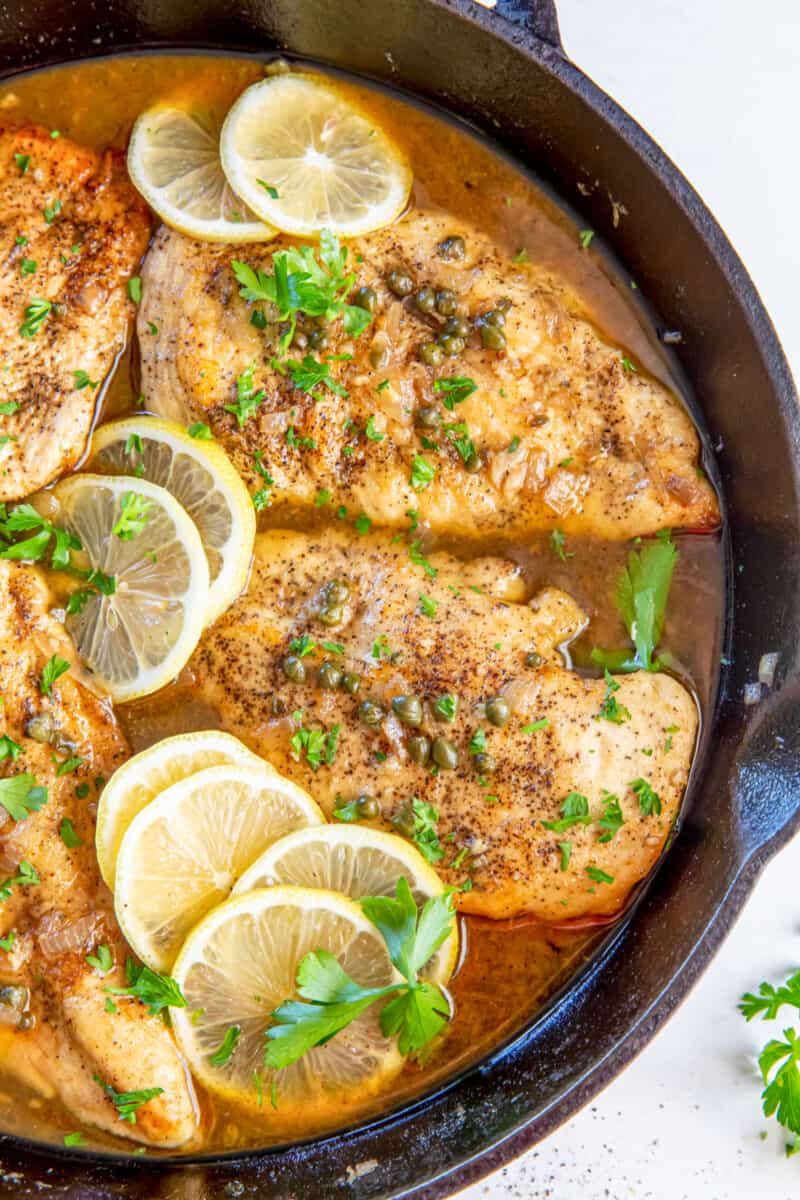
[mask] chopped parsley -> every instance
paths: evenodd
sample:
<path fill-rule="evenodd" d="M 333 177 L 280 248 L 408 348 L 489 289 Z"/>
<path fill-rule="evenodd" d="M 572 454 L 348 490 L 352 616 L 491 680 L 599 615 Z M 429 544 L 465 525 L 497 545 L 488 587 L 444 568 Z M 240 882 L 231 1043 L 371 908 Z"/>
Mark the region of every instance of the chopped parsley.
<path fill-rule="evenodd" d="M 660 815 L 662 810 L 662 804 L 660 796 L 654 791 L 649 783 L 641 777 L 628 784 L 637 797 L 642 814 L 646 816 L 655 815 Z"/>
<path fill-rule="evenodd" d="M 435 616 L 438 606 L 438 602 L 430 598 L 423 593 L 419 593 L 419 600 L 420 610 L 423 615 L 430 617 Z"/>
<path fill-rule="evenodd" d="M 127 293 L 130 300 L 137 305 L 142 301 L 142 281 L 140 277 L 135 276 L 128 279 L 127 286 Z"/>
<path fill-rule="evenodd" d="M 215 1067 L 221 1067 L 228 1063 L 234 1052 L 238 1042 L 241 1032 L 241 1027 L 237 1025 L 233 1025 L 228 1027 L 220 1045 L 214 1053 L 209 1056 L 209 1064 Z"/>
<path fill-rule="evenodd" d="M 456 405 L 464 401 L 478 389 L 478 385 L 470 377 L 454 376 L 435 380 L 433 385 L 434 391 L 442 393 L 442 403 L 447 410 L 452 412 Z"/>
<path fill-rule="evenodd" d="M 597 840 L 601 843 L 606 843 L 611 841 L 624 823 L 624 818 L 621 810 L 619 797 L 604 790 L 603 795 L 604 814 L 597 821 L 598 827 L 603 831 Z"/>
<path fill-rule="evenodd" d="M 210 428 L 206 423 L 198 421 L 188 426 L 187 431 L 190 437 L 197 440 L 213 440 L 213 434 Z"/>
<path fill-rule="evenodd" d="M 273 366 L 281 370 L 281 373 L 288 372 L 295 387 L 307 393 L 315 396 L 315 389 L 321 385 L 337 395 L 344 397 L 348 395 L 348 390 L 331 376 L 329 360 L 317 360 L 310 354 L 303 357 L 302 361 L 288 360 L 283 365 L 273 359 Z"/>
<path fill-rule="evenodd" d="M 614 877 L 601 869 L 593 865 L 589 865 L 584 869 L 589 878 L 595 882 L 610 884 L 614 882 Z"/>
<path fill-rule="evenodd" d="M 160 1087 L 154 1087 L 121 1093 L 116 1091 L 111 1084 L 107 1083 L 97 1074 L 93 1074 L 93 1079 L 106 1093 L 110 1098 L 119 1115 L 119 1119 L 130 1124 L 137 1124 L 137 1111 L 145 1104 L 163 1093 L 164 1089 Z"/>
<path fill-rule="evenodd" d="M 432 707 L 435 715 L 441 719 L 449 722 L 453 722 L 456 716 L 458 705 L 458 696 L 451 694 L 443 694 L 435 700 Z"/>
<path fill-rule="evenodd" d="M 235 402 L 224 406 L 225 411 L 232 413 L 236 419 L 238 428 L 241 429 L 253 415 L 260 404 L 264 399 L 266 394 L 263 390 L 256 392 L 253 378 L 255 366 L 251 365 L 236 378 L 237 397 Z"/>
<path fill-rule="evenodd" d="M 131 491 L 122 494 L 119 517 L 112 528 L 112 533 L 122 541 L 130 541 L 142 532 L 150 518 L 150 511 L 153 505 L 153 501 L 138 493 Z"/>
<path fill-rule="evenodd" d="M 438 571 L 429 561 L 422 552 L 420 543 L 418 540 L 411 543 L 408 551 L 410 559 L 414 564 L 422 567 L 427 575 L 431 578 L 436 578 Z"/>
<path fill-rule="evenodd" d="M 39 331 L 53 308 L 53 304 L 47 299 L 35 298 L 24 308 L 24 320 L 19 329 L 20 336 L 27 339 L 32 339 Z"/>
<path fill-rule="evenodd" d="M 73 372 L 74 381 L 76 390 L 82 390 L 88 387 L 94 391 L 99 385 L 99 381 L 93 381 L 85 370 L 79 369 Z"/>
<path fill-rule="evenodd" d="M 362 513 L 357 516 L 354 521 L 354 527 L 357 533 L 362 536 L 366 534 L 370 531 L 372 525 L 372 521 L 367 515 Z"/>
<path fill-rule="evenodd" d="M 550 547 L 552 552 L 563 562 L 574 556 L 574 552 L 569 552 L 565 550 L 566 542 L 566 535 L 560 529 L 553 529 L 550 535 Z"/>
<path fill-rule="evenodd" d="M 375 415 L 371 413 L 367 420 L 365 430 L 365 435 L 369 440 L 377 442 L 383 441 L 386 435 L 375 428 Z"/>
<path fill-rule="evenodd" d="M 474 756 L 486 752 L 486 734 L 484 729 L 478 728 L 473 733 L 468 746 L 470 755 Z"/>
<path fill-rule="evenodd" d="M 35 274 L 38 266 L 37 261 L 29 258 L 22 258 L 20 262 L 20 272 L 23 276 Z"/>
<path fill-rule="evenodd" d="M 279 194 L 277 188 L 270 184 L 260 179 L 255 180 L 259 186 L 263 188 L 272 199 L 279 199 Z"/>
<path fill-rule="evenodd" d="M 16 876 L 8 877 L 0 882 L 0 903 L 7 901 L 11 896 L 13 886 L 25 887 L 39 884 L 40 880 L 38 873 L 33 865 L 26 860 L 21 860 L 18 865 Z"/>
<path fill-rule="evenodd" d="M 313 450 L 317 448 L 317 443 L 313 438 L 305 436 L 299 436 L 293 426 L 289 426 L 286 431 L 285 438 L 288 445 L 295 449 L 309 449 Z"/>
<path fill-rule="evenodd" d="M 71 663 L 57 654 L 53 654 L 43 668 L 40 680 L 40 691 L 45 695 L 52 697 L 52 687 L 58 678 L 70 669 Z"/>
<path fill-rule="evenodd" d="M 568 870 L 570 862 L 573 847 L 571 841 L 557 843 L 561 855 L 560 864 L 560 871 L 564 872 Z"/>
<path fill-rule="evenodd" d="M 549 719 L 545 718 L 541 718 L 534 722 L 526 724 L 521 727 L 521 732 L 524 734 L 531 734 L 541 730 L 549 726 Z"/>
<path fill-rule="evenodd" d="M 584 229 L 579 232 L 579 238 L 580 244 L 583 249 L 587 249 L 591 243 L 595 235 L 594 231 L 589 229 Z"/>
<path fill-rule="evenodd" d="M 606 692 L 596 720 L 603 719 L 618 725 L 622 724 L 631 719 L 631 714 L 628 708 L 618 702 L 614 694 L 619 690 L 621 685 L 615 681 L 606 667 L 603 673 L 606 685 Z"/>
<path fill-rule="evenodd" d="M 39 785 L 31 773 L 23 773 L 0 780 L 0 804 L 14 821 L 24 821 L 32 812 L 38 812 L 48 801 L 48 789 Z"/>
<path fill-rule="evenodd" d="M 418 454 L 413 458 L 410 480 L 411 486 L 414 491 L 418 493 L 424 491 L 434 479 L 438 468 L 430 463 L 422 456 Z"/>
<path fill-rule="evenodd" d="M 335 723 L 328 732 L 319 728 L 298 728 L 290 739 L 290 746 L 298 761 L 302 760 L 303 755 L 313 771 L 317 770 L 322 764 L 331 765 L 335 760 L 341 726 Z"/>
<path fill-rule="evenodd" d="M 562 818 L 554 821 L 543 821 L 542 825 L 548 829 L 559 833 L 564 832 L 579 824 L 588 825 L 592 819 L 589 813 L 589 804 L 586 796 L 574 791 L 568 794 L 561 806 Z"/>
<path fill-rule="evenodd" d="M 25 155 L 21 153 L 15 153 L 14 156 L 15 163 L 19 169 L 21 174 L 25 174 L 29 167 L 31 159 L 29 155 Z"/>
<path fill-rule="evenodd" d="M 64 845 L 70 849 L 77 848 L 83 844 L 81 839 L 75 830 L 73 824 L 69 818 L 65 817 L 61 821 L 59 827 L 59 834 Z"/>
<path fill-rule="evenodd" d="M 98 945 L 96 949 L 95 954 L 86 956 L 86 962 L 91 966 L 101 972 L 102 976 L 108 974 L 112 969 L 114 965 L 113 956 L 109 946 L 106 943 Z"/>

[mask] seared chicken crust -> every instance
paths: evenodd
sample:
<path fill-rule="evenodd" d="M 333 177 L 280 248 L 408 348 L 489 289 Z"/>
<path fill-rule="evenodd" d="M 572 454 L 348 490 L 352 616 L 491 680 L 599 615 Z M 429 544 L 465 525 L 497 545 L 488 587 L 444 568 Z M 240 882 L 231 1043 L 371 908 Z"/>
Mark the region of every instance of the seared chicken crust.
<path fill-rule="evenodd" d="M 20 499 L 72 469 L 83 452 L 93 419 L 100 386 L 125 346 L 134 307 L 125 293 L 128 279 L 136 274 L 148 241 L 150 225 L 148 209 L 126 177 L 120 154 L 99 154 L 36 125 L 0 129 L 0 358 L 3 403 L 20 406 L 0 415 L 0 501 Z M 39 324 L 27 325 L 31 336 L 20 334 L 26 326 L 26 311 L 37 300 L 52 305 Z"/>
<path fill-rule="evenodd" d="M 74 663 L 74 651 L 60 624 L 48 614 L 48 591 L 35 568 L 0 561 L 0 684 L 2 733 L 22 749 L 15 760 L 7 754 L 1 764 L 7 777 L 28 771 L 49 792 L 45 805 L 22 820 L 15 820 L 0 807 L 0 879 L 14 879 L 23 860 L 36 870 L 38 883 L 10 885 L 10 897 L 0 904 L 0 936 L 14 934 L 9 950 L 0 955 L 0 987 L 28 990 L 24 1005 L 0 1003 L 0 1066 L 43 1095 L 56 1095 L 80 1119 L 116 1135 L 163 1147 L 181 1146 L 197 1129 L 197 1111 L 191 1082 L 166 1026 L 134 998 L 116 998 L 116 1011 L 107 1011 L 105 987 L 124 987 L 127 948 L 115 921 L 111 896 L 99 876 L 94 845 L 94 816 L 98 787 L 129 754 L 109 707 L 68 672 L 56 680 L 48 697 L 39 685 L 45 664 L 54 652 Z M 161 1086 L 163 1093 L 140 1107 L 135 1124 L 123 1122 L 95 1075 L 120 1093 Z M 105 975 L 86 961 L 103 943 L 109 947 L 115 966 Z M 73 765 L 59 775 L 59 765 L 70 760 Z M 45 732 L 50 742 L 34 739 Z"/>
<path fill-rule="evenodd" d="M 290 244 L 283 238 L 263 246 L 232 247 L 199 243 L 161 227 L 143 269 L 144 296 L 138 319 L 143 391 L 149 408 L 182 422 L 207 421 L 253 489 L 264 487 L 255 456 L 274 481 L 273 504 L 310 505 L 321 488 L 354 516 L 362 512 L 381 525 L 400 527 L 411 507 L 434 532 L 476 537 L 499 534 L 513 538 L 552 528 L 614 540 L 649 534 L 663 527 L 710 529 L 719 522 L 714 491 L 698 470 L 699 439 L 683 404 L 660 383 L 645 374 L 591 324 L 578 298 L 561 282 L 532 263 L 509 261 L 481 231 L 438 213 L 414 211 L 394 225 L 349 243 L 348 268 L 357 274 L 356 286 L 371 286 L 379 300 L 375 321 L 360 338 L 346 338 L 340 320 L 329 325 L 330 345 L 313 356 L 327 361 L 330 374 L 346 395 L 318 386 L 313 397 L 274 367 L 277 310 L 264 331 L 252 323 L 253 307 L 242 299 L 230 264 L 235 258 L 270 272 L 272 252 Z M 483 349 L 478 332 L 470 334 L 464 353 L 434 369 L 419 361 L 419 346 L 441 332 L 445 317 L 420 312 L 413 298 L 398 299 L 384 281 L 391 270 L 409 275 L 416 286 L 455 292 L 459 315 L 474 319 L 508 300 L 502 351 Z M 253 365 L 254 390 L 266 396 L 241 429 L 225 405 L 236 403 L 236 379 Z M 448 411 L 434 381 L 451 376 L 469 377 L 478 389 Z M 412 487 L 412 462 L 419 453 L 437 473 L 421 492 Z M 444 259 L 439 243 L 455 235 L 464 239 L 464 258 Z M 469 471 L 456 443 L 467 435 L 475 445 L 477 470 Z M 438 408 L 439 427 L 420 427 L 419 408 Z M 295 362 L 310 351 L 290 350 Z"/>
<path fill-rule="evenodd" d="M 311 792 L 330 818 L 335 807 L 366 793 L 380 800 L 384 825 L 414 797 L 435 807 L 444 857 L 435 864 L 447 882 L 458 886 L 469 876 L 473 888 L 457 897 L 462 911 L 498 918 L 527 913 L 547 922 L 615 913 L 659 856 L 678 811 L 689 770 L 697 729 L 696 705 L 687 691 L 670 675 L 642 672 L 619 678 L 618 704 L 630 710 L 630 719 L 618 725 L 600 717 L 607 684 L 566 670 L 558 647 L 576 636 L 587 618 L 570 596 L 550 587 L 523 604 L 513 566 L 492 558 L 465 564 L 447 554 L 431 554 L 428 564 L 435 577 L 411 561 L 407 547 L 370 536 L 353 543 L 342 533 L 306 534 L 277 530 L 258 537 L 250 589 L 205 635 L 190 664 L 193 692 L 217 707 L 223 726 Z M 408 757 L 408 734 L 447 738 L 457 752 L 457 766 L 433 773 Z M 291 743 L 298 729 L 332 730 L 339 727 L 334 758 L 313 770 L 304 752 Z M 316 685 L 322 661 L 363 677 L 357 696 Z M 591 819 L 559 832 L 542 824 L 562 820 L 562 804 L 573 791 L 587 798 Z M 306 634 L 316 646 L 302 657 L 307 682 L 292 683 L 282 668 L 292 642 Z M 332 627 L 320 621 L 331 581 L 346 581 L 349 591 L 339 622 Z M 424 701 L 421 725 L 405 727 L 392 712 L 393 698 L 415 696 Z M 610 796 L 617 797 L 623 822 L 610 840 L 601 843 L 603 815 Z M 493 726 L 484 713 L 487 699 L 504 696 L 512 715 L 503 727 Z M 657 795 L 660 811 L 645 812 L 633 783 L 643 779 Z M 385 712 L 379 726 L 366 725 L 358 712 L 364 699 L 376 701 Z M 435 715 L 434 701 L 445 693 L 459 698 L 453 722 Z M 562 866 L 564 842 L 570 842 L 568 867 Z M 541 656 L 541 666 L 528 666 L 531 651 Z"/>

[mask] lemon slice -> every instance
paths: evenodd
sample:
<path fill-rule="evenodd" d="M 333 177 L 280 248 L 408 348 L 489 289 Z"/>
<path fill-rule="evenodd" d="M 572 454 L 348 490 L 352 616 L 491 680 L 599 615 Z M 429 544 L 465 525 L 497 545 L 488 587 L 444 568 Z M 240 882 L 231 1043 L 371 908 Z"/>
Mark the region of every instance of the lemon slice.
<path fill-rule="evenodd" d="M 221 165 L 230 184 L 262 219 L 291 234 L 310 235 L 325 229 L 350 238 L 388 225 L 405 209 L 412 182 L 412 173 L 402 155 L 372 120 L 343 99 L 337 92 L 308 77 L 285 75 L 266 79 L 248 87 L 228 112 L 220 137 Z"/>
<path fill-rule="evenodd" d="M 99 428 L 93 436 L 89 454 L 88 469 L 104 474 L 134 474 L 166 488 L 184 508 L 196 524 L 207 556 L 211 584 L 207 602 L 206 623 L 210 624 L 236 599 L 246 584 L 255 536 L 255 511 L 246 487 L 221 446 L 215 442 L 193 438 L 179 424 L 156 417 L 135 417 L 114 422 Z"/>
<path fill-rule="evenodd" d="M 182 108 L 163 105 L 151 108 L 142 113 L 134 124 L 128 151 L 128 171 L 132 181 L 147 202 L 166 223 L 187 235 L 201 240 L 219 242 L 246 242 L 270 240 L 277 231 L 262 223 L 232 190 L 222 171 L 219 158 L 219 123 L 211 116 Z"/>
<path fill-rule="evenodd" d="M 360 825 L 336 825 L 328 824 L 299 830 L 277 841 L 257 859 L 236 884 L 233 895 L 267 886 L 288 884 L 311 888 L 326 888 L 357 899 L 363 896 L 394 895 L 398 879 L 405 876 L 418 907 L 422 906 L 429 897 L 443 894 L 444 886 L 438 875 L 411 844 L 398 836 Z M 446 984 L 452 974 L 458 955 L 458 935 L 455 929 L 422 973 L 440 986 Z"/>
<path fill-rule="evenodd" d="M 159 794 L 174 783 L 209 767 L 226 764 L 272 770 L 269 764 L 251 752 L 236 738 L 218 729 L 179 735 L 162 740 L 134 756 L 116 770 L 104 787 L 99 800 L 96 821 L 96 848 L 99 867 L 104 881 L 113 891 L 117 857 L 122 838 L 134 817 Z"/>
<path fill-rule="evenodd" d="M 171 1010 L 176 1036 L 193 1072 L 208 1089 L 255 1108 L 262 1098 L 271 1123 L 304 1124 L 318 1128 L 331 1118 L 341 1121 L 349 1110 L 380 1089 L 402 1068 L 403 1059 L 394 1043 L 381 1035 L 376 1004 L 320 1048 L 314 1048 L 290 1066 L 274 1072 L 264 1066 L 265 1033 L 273 1010 L 296 993 L 296 965 L 308 953 L 322 948 L 333 954 L 351 977 L 364 987 L 383 987 L 399 981 L 382 937 L 353 901 L 327 890 L 280 887 L 253 891 L 234 898 L 216 908 L 191 932 L 172 970 L 187 999 L 187 1007 Z M 209 1062 L 231 1026 L 238 1026 L 241 1032 L 233 1054 L 221 1067 Z M 269 1109 L 271 1091 L 277 1108 Z"/>
<path fill-rule="evenodd" d="M 115 910 L 121 929 L 137 955 L 153 969 L 168 971 L 187 933 L 208 911 L 228 897 L 236 880 L 273 841 L 298 828 L 325 821 L 321 811 L 306 792 L 268 767 L 221 765 L 202 770 L 174 783 L 134 816 L 120 843 L 115 880 Z"/>
<path fill-rule="evenodd" d="M 157 691 L 176 676 L 195 648 L 203 628 L 209 584 L 208 564 L 197 528 L 182 506 L 164 489 L 145 480 L 86 474 L 69 477 L 43 496 L 54 521 L 79 539 L 84 550 L 73 557 L 112 580 L 113 595 L 91 590 L 81 611 L 66 616 L 66 625 L 82 660 L 115 701 L 125 701 Z M 123 538 L 112 532 L 125 515 L 131 498 L 145 512 Z"/>

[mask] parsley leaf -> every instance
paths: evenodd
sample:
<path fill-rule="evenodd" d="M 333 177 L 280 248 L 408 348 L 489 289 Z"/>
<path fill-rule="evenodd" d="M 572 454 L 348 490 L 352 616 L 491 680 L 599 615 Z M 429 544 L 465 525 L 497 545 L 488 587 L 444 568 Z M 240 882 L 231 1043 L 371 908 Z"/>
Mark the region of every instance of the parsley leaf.
<path fill-rule="evenodd" d="M 0 903 L 7 901 L 11 896 L 13 886 L 25 887 L 38 884 L 40 880 L 38 873 L 31 863 L 22 859 L 18 865 L 16 876 L 8 877 L 0 882 Z"/>
<path fill-rule="evenodd" d="M 621 810 L 619 797 L 604 790 L 603 795 L 604 812 L 597 822 L 598 826 L 603 832 L 597 840 L 601 843 L 606 843 L 611 841 L 624 823 L 624 818 Z"/>
<path fill-rule="evenodd" d="M 149 519 L 153 501 L 140 494 L 132 491 L 124 492 L 121 499 L 120 515 L 112 528 L 112 533 L 123 541 L 130 541 L 143 531 Z"/>
<path fill-rule="evenodd" d="M 641 550 L 632 552 L 618 581 L 615 598 L 618 609 L 635 647 L 633 659 L 629 654 L 592 650 L 592 660 L 613 669 L 632 670 L 641 669 L 653 671 L 659 669 L 660 664 L 653 656 L 661 637 L 669 592 L 678 551 L 667 529 Z"/>
<path fill-rule="evenodd" d="M 232 1025 L 227 1029 L 222 1042 L 215 1052 L 209 1056 L 209 1061 L 212 1066 L 220 1067 L 226 1064 L 230 1059 L 235 1049 L 241 1033 L 241 1027 L 237 1025 Z"/>
<path fill-rule="evenodd" d="M 641 777 L 628 784 L 637 797 L 642 814 L 646 816 L 661 814 L 662 808 L 660 796 L 654 791 L 649 783 Z"/>
<path fill-rule="evenodd" d="M 418 493 L 424 491 L 434 479 L 438 469 L 435 465 L 430 464 L 423 456 L 416 454 L 413 459 L 410 480 L 411 486 L 414 491 Z"/>
<path fill-rule="evenodd" d="M 592 819 L 589 814 L 589 806 L 587 797 L 574 791 L 568 794 L 561 806 L 562 818 L 555 821 L 543 821 L 542 825 L 548 829 L 560 833 L 568 830 L 578 824 L 588 825 Z"/>
<path fill-rule="evenodd" d="M 0 759 L 9 758 L 14 761 L 18 758 L 22 751 L 22 747 L 18 744 L 6 734 L 0 736 Z"/>
<path fill-rule="evenodd" d="M 253 378 L 255 366 L 251 365 L 236 378 L 237 396 L 236 402 L 224 406 L 225 411 L 232 413 L 236 418 L 238 428 L 241 429 L 255 412 L 259 405 L 264 399 L 266 394 L 263 390 L 256 392 Z"/>
<path fill-rule="evenodd" d="M 162 1094 L 165 1089 L 157 1087 L 122 1093 L 116 1091 L 113 1086 L 107 1083 L 97 1074 L 93 1074 L 93 1079 L 107 1094 L 111 1099 L 119 1115 L 119 1119 L 131 1124 L 137 1124 L 137 1112 L 144 1104 Z"/>
<path fill-rule="evenodd" d="M 321 385 L 337 395 L 344 397 L 348 395 L 348 390 L 331 376 L 329 361 L 316 360 L 312 355 L 306 354 L 301 362 L 294 360 L 287 360 L 285 366 L 289 373 L 295 387 L 313 395 L 316 388 Z"/>
<path fill-rule="evenodd" d="M 61 821 L 59 827 L 59 834 L 64 845 L 70 849 L 77 848 L 83 844 L 82 840 L 75 830 L 72 822 L 69 818 L 65 817 Z"/>
<path fill-rule="evenodd" d="M 615 724 L 621 725 L 631 719 L 631 714 L 628 708 L 618 702 L 614 694 L 619 690 L 621 685 L 615 681 L 609 670 L 605 667 L 604 674 L 606 686 L 606 692 L 596 719 L 603 719 Z"/>
<path fill-rule="evenodd" d="M 48 802 L 48 788 L 37 785 L 35 777 L 27 772 L 0 780 L 0 804 L 14 821 L 24 821 L 32 812 L 37 812 Z"/>
<path fill-rule="evenodd" d="M 438 602 L 433 600 L 423 593 L 419 593 L 420 612 L 427 617 L 431 617 L 435 616 L 438 606 Z"/>
<path fill-rule="evenodd" d="M 433 704 L 433 711 L 436 716 L 448 722 L 454 722 L 458 706 L 458 696 L 450 694 L 445 694 L 436 698 Z"/>
<path fill-rule="evenodd" d="M 765 1020 L 771 1020 L 776 1018 L 781 1007 L 785 1005 L 790 1005 L 800 1010 L 800 971 L 798 971 L 777 988 L 765 981 L 760 984 L 758 994 L 748 993 L 743 995 L 738 1007 L 748 1022 L 758 1015 Z"/>
<path fill-rule="evenodd" d="M 52 696 L 52 686 L 61 675 L 68 671 L 71 665 L 71 663 L 54 653 L 43 668 L 40 681 L 40 690 L 44 695 Z"/>
<path fill-rule="evenodd" d="M 441 860 L 445 855 L 439 839 L 436 827 L 438 820 L 438 810 L 432 805 L 414 797 L 410 803 L 406 802 L 401 805 L 393 821 L 395 828 L 405 833 L 410 826 L 410 837 L 428 863 L 432 864 Z"/>
<path fill-rule="evenodd" d="M 569 552 L 565 550 L 566 542 L 566 537 L 562 530 L 555 529 L 551 532 L 550 539 L 550 547 L 552 551 L 562 562 L 566 562 L 568 558 L 574 557 L 574 552 Z"/>
<path fill-rule="evenodd" d="M 586 875 L 595 882 L 600 882 L 610 884 L 614 882 L 614 877 L 608 874 L 601 869 L 593 865 L 590 865 L 585 868 Z"/>
<path fill-rule="evenodd" d="M 129 985 L 123 988 L 106 987 L 105 991 L 112 995 L 134 997 L 147 1007 L 150 1015 L 156 1015 L 169 1007 L 186 1007 L 187 1002 L 178 983 L 172 977 L 161 975 L 144 965 L 137 964 L 129 957 L 126 962 L 126 975 Z"/>
<path fill-rule="evenodd" d="M 53 303 L 45 299 L 35 298 L 24 308 L 24 320 L 19 329 L 20 336 L 27 339 L 32 339 L 39 331 L 53 308 Z"/>
<path fill-rule="evenodd" d="M 442 402 L 447 411 L 454 411 L 455 405 L 462 403 L 478 389 L 478 385 L 469 377 L 457 376 L 437 379 L 433 384 L 434 391 L 442 393 Z"/>
<path fill-rule="evenodd" d="M 112 969 L 114 965 L 114 961 L 110 947 L 106 944 L 101 944 L 97 947 L 95 955 L 86 955 L 86 962 L 91 966 L 98 970 L 104 975 L 108 974 Z"/>
<path fill-rule="evenodd" d="M 794 1133 L 800 1133 L 800 1071 L 797 1066 L 800 1061 L 800 1038 L 792 1027 L 783 1030 L 784 1041 L 773 1039 L 768 1042 L 759 1056 L 758 1062 L 765 1086 L 762 1095 L 764 1115 L 768 1117 L 774 1115 L 780 1124 Z"/>

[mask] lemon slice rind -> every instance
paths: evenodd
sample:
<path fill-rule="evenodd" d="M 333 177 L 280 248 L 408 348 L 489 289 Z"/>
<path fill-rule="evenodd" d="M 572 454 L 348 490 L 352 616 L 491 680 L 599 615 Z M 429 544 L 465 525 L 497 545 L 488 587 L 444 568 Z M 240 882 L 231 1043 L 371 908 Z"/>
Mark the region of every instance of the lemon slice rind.
<path fill-rule="evenodd" d="M 328 889 L 344 894 L 355 900 L 368 895 L 394 895 L 397 881 L 401 876 L 406 877 L 417 905 L 421 907 L 429 897 L 443 894 L 444 883 L 415 847 L 399 836 L 366 826 L 343 824 L 327 824 L 298 830 L 274 842 L 240 878 L 233 890 L 233 896 L 258 888 L 287 885 Z M 442 987 L 447 983 L 457 964 L 459 945 L 456 928 L 423 971 L 424 976 Z"/>
<path fill-rule="evenodd" d="M 117 857 L 122 839 L 133 818 L 149 803 L 168 787 L 182 779 L 212 766 L 227 764 L 274 770 L 271 766 L 247 749 L 238 739 L 220 730 L 209 730 L 181 734 L 165 739 L 136 754 L 115 771 L 102 790 L 98 804 L 95 841 L 99 867 L 104 880 L 113 892 Z"/>
<path fill-rule="evenodd" d="M 325 822 L 322 812 L 307 792 L 271 769 L 223 765 L 206 768 L 174 783 L 135 815 L 120 843 L 115 876 L 115 909 L 119 926 L 135 953 L 154 970 L 168 972 L 185 936 L 209 911 L 228 897 L 235 882 L 269 844 L 300 826 Z"/>
<path fill-rule="evenodd" d="M 273 887 L 236 895 L 212 911 L 187 937 L 172 970 L 186 998 L 188 1007 L 171 1010 L 176 1038 L 194 1074 L 209 1090 L 239 1104 L 266 1112 L 273 1085 L 276 1107 L 270 1114 L 271 1125 L 277 1122 L 318 1128 L 379 1091 L 401 1070 L 404 1060 L 394 1041 L 380 1034 L 377 1004 L 323 1046 L 311 1050 L 296 1064 L 274 1072 L 263 1065 L 265 1034 L 272 1010 L 294 993 L 297 964 L 306 953 L 322 948 L 334 953 L 344 967 L 362 986 L 384 986 L 401 981 L 390 961 L 383 938 L 351 899 L 324 889 Z M 225 1065 L 213 1066 L 209 1059 L 232 1024 L 242 1031 L 235 1051 Z M 254 1072 L 259 1076 L 259 1087 L 254 1086 Z"/>
<path fill-rule="evenodd" d="M 342 237 L 354 237 L 389 225 L 406 207 L 413 175 L 401 152 L 366 114 L 362 113 L 332 89 L 305 75 L 281 75 L 262 80 L 248 87 L 230 109 L 219 136 L 221 165 L 231 186 L 261 218 L 286 233 L 307 237 L 326 229 Z"/>
<path fill-rule="evenodd" d="M 235 193 L 223 174 L 219 160 L 218 128 L 214 120 L 185 108 L 157 105 L 141 113 L 133 127 L 127 157 L 128 172 L 136 188 L 163 221 L 185 235 L 205 241 L 233 243 L 266 241 L 274 237 L 277 231 L 262 222 Z"/>
<path fill-rule="evenodd" d="M 247 580 L 256 530 L 255 510 L 244 483 L 222 447 L 214 441 L 194 439 L 177 423 L 159 417 L 133 417 L 103 425 L 93 434 L 88 463 L 89 470 L 118 475 L 143 470 L 142 477 L 166 488 L 185 509 L 198 528 L 209 563 L 210 583 L 206 614 L 206 625 L 216 620 L 243 590 Z"/>
<path fill-rule="evenodd" d="M 208 562 L 196 526 L 180 504 L 164 489 L 143 479 L 81 474 L 62 479 L 47 496 L 56 506 L 55 522 L 78 537 L 92 567 L 115 579 L 116 592 L 109 595 L 92 592 L 81 612 L 67 615 L 65 623 L 82 660 L 115 701 L 126 701 L 154 692 L 172 680 L 189 659 L 202 633 L 209 585 Z M 128 541 L 113 534 L 126 493 L 135 493 L 151 504 L 144 526 Z"/>

